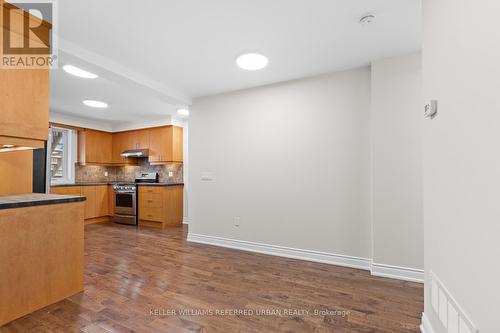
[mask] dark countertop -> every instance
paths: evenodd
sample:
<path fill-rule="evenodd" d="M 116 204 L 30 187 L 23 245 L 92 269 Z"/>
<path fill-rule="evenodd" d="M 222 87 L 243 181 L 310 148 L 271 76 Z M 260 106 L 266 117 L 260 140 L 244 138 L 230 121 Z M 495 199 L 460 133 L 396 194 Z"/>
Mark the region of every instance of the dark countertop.
<path fill-rule="evenodd" d="M 111 182 L 84 182 L 68 184 L 61 184 L 51 185 L 51 187 L 61 187 L 80 186 L 91 186 L 106 185 L 123 184 L 127 184 L 130 182 L 118 182 L 115 181 Z M 165 182 L 162 182 L 158 183 L 139 183 L 135 185 L 142 186 L 183 186 L 184 184 L 185 183 Z"/>
<path fill-rule="evenodd" d="M 185 184 L 183 183 L 165 182 L 161 183 L 161 182 L 159 183 L 139 183 L 136 185 L 141 186 L 182 186 Z"/>
<path fill-rule="evenodd" d="M 8 195 L 0 196 L 0 209 L 7 209 L 29 207 L 33 206 L 48 205 L 85 201 L 87 199 L 82 196 L 76 196 L 62 195 L 48 194 L 30 193 L 32 194 Z"/>
<path fill-rule="evenodd" d="M 120 182 L 77 182 L 79 183 L 61 184 L 55 184 L 50 186 L 53 187 L 62 187 L 81 186 L 89 186 L 108 185 L 113 185 L 118 183 Z"/>

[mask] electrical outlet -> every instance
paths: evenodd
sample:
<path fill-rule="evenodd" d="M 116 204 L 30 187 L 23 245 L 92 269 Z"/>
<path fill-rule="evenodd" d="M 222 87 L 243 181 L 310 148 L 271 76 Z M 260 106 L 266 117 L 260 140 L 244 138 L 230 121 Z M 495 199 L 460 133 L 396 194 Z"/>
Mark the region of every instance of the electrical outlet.
<path fill-rule="evenodd" d="M 105 171 L 104 174 L 105 177 L 108 177 L 109 174 L 108 171 Z"/>
<path fill-rule="evenodd" d="M 233 217 L 233 223 L 235 227 L 239 227 L 240 226 L 241 218 L 239 217 Z"/>
<path fill-rule="evenodd" d="M 433 119 L 437 114 L 437 100 L 431 100 L 429 104 L 425 105 L 424 110 L 424 117 L 429 119 Z"/>
<path fill-rule="evenodd" d="M 171 171 L 168 172 L 168 177 L 173 177 L 173 172 Z"/>

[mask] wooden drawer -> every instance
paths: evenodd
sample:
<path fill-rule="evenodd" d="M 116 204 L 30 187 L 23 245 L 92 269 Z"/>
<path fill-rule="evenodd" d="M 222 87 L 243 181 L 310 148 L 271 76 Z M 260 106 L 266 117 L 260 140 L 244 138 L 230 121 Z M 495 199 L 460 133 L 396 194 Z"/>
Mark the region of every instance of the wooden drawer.
<path fill-rule="evenodd" d="M 82 195 L 80 186 L 62 186 L 58 187 L 52 187 L 50 188 L 50 192 L 53 194 L 66 195 L 73 195 L 78 196 Z"/>
<path fill-rule="evenodd" d="M 154 208 L 161 208 L 164 206 L 163 203 L 163 196 L 162 194 L 154 193 L 143 193 L 143 194 L 139 196 L 139 206 Z"/>
<path fill-rule="evenodd" d="M 160 186 L 139 186 L 139 195 L 153 194 L 160 194 L 163 192 L 163 188 Z"/>
<path fill-rule="evenodd" d="M 159 208 L 147 207 L 140 206 L 139 209 L 139 219 L 142 220 L 146 220 L 153 221 L 162 222 L 164 221 L 164 217 L 163 208 Z"/>

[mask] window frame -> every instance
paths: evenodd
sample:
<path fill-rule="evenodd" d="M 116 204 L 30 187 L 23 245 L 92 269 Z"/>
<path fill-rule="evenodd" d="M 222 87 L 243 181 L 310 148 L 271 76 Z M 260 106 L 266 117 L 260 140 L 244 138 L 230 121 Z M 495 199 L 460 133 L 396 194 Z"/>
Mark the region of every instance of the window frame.
<path fill-rule="evenodd" d="M 51 177 L 50 182 L 51 185 L 71 184 L 75 183 L 75 168 L 77 153 L 77 135 L 76 131 L 71 129 L 54 126 L 50 128 L 51 132 L 51 136 L 53 136 L 52 130 L 62 131 L 64 134 L 63 150 L 62 154 L 63 164 L 63 177 L 59 178 L 52 178 L 51 172 L 49 169 L 47 174 Z M 47 151 L 49 162 L 50 160 L 49 167 L 51 162 L 52 156 L 52 151 Z"/>

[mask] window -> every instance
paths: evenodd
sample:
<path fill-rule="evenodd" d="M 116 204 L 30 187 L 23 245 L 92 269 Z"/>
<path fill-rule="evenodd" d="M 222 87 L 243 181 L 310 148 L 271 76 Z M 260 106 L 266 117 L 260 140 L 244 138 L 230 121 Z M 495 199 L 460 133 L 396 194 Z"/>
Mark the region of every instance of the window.
<path fill-rule="evenodd" d="M 76 135 L 75 131 L 68 129 L 53 127 L 51 130 L 52 141 L 49 148 L 50 150 L 50 167 L 51 183 L 55 184 L 68 183 L 74 183 L 75 175 L 76 149 Z"/>

